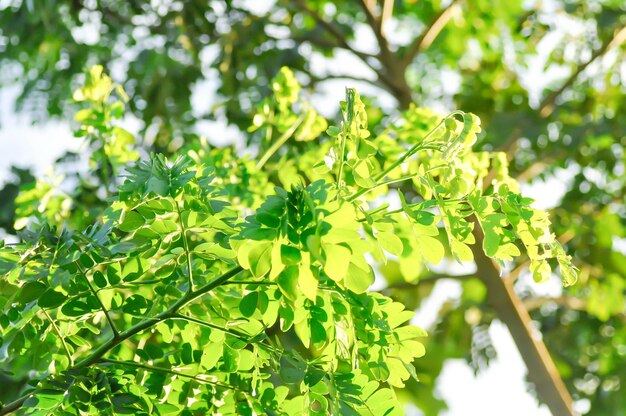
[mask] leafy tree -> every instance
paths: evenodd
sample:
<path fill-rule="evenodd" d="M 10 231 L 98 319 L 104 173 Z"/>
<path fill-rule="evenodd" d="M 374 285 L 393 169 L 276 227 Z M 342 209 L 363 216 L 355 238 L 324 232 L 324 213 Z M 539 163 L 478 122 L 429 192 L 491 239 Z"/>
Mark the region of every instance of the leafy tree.
<path fill-rule="evenodd" d="M 469 357 L 477 369 L 489 361 L 489 343 L 479 348 L 476 338 L 496 316 L 508 326 L 524 358 L 539 398 L 556 414 L 571 413 L 571 396 L 590 399 L 593 413 L 621 413 L 626 405 L 619 391 L 624 332 L 623 278 L 626 274 L 626 259 L 619 243 L 624 239 L 624 124 L 618 112 L 624 105 L 624 4 L 620 1 L 507 2 L 506 9 L 484 0 L 399 2 L 352 1 L 311 1 L 277 2 L 259 10 L 231 1 L 184 2 L 154 7 L 144 2 L 51 2 L 35 7 L 32 2 L 8 2 L 0 17 L 2 58 L 5 83 L 23 80 L 22 107 L 40 112 L 44 99 L 49 113 L 57 116 L 69 108 L 65 103 L 85 65 L 104 61 L 117 72 L 130 96 L 129 109 L 144 121 L 147 133 L 158 129 L 154 148 L 169 154 L 185 142 L 183 153 L 202 155 L 215 165 L 223 178 L 232 173 L 254 183 L 224 183 L 231 193 L 259 187 L 258 195 L 242 195 L 249 207 L 255 207 L 276 183 L 289 190 L 300 170 L 313 183 L 313 171 L 328 149 L 311 150 L 306 140 L 288 145 L 279 169 L 263 163 L 267 175 L 254 175 L 255 161 L 236 159 L 231 150 L 212 152 L 196 148 L 198 141 L 182 133 L 201 119 L 224 116 L 242 129 L 258 129 L 247 138 L 274 162 L 271 144 L 290 139 L 290 128 L 303 114 L 294 112 L 279 125 L 270 112 L 256 111 L 255 104 L 265 99 L 269 110 L 273 105 L 271 78 L 287 63 L 310 88 L 335 79 L 356 79 L 396 98 L 398 111 L 378 108 L 368 100 L 369 132 L 393 148 L 394 139 L 410 140 L 416 127 L 425 135 L 439 120 L 436 115 L 410 106 L 410 102 L 464 109 L 476 113 L 488 128 L 477 144 L 477 149 L 505 151 L 493 161 L 493 170 L 485 175 L 483 189 L 488 189 L 497 170 L 523 182 L 568 174 L 565 195 L 553 212 L 555 233 L 581 269 L 581 282 L 555 298 L 539 296 L 515 281 L 532 264 L 523 257 L 503 276 L 477 245 L 472 246 L 477 272 L 461 280 L 464 292 L 457 307 L 440 311 L 441 319 L 427 340 L 430 359 L 415 362 L 422 384 L 413 384 L 401 394 L 432 415 L 442 406 L 428 391 L 447 357 Z M 71 198 L 44 180 L 33 186 L 61 205 L 46 212 L 62 223 L 62 208 L 83 211 L 81 216 L 71 216 L 72 228 L 83 229 L 106 205 L 104 188 L 97 183 L 116 168 L 109 161 L 93 156 L 93 178 L 76 177 L 79 186 Z M 388 261 L 380 271 L 390 286 L 385 292 L 413 309 L 429 294 L 436 279 L 451 276 L 404 265 L 401 259 Z M 192 85 L 203 78 L 217 79 L 222 104 L 209 114 L 193 114 L 189 102 Z M 547 75 L 560 68 L 565 74 L 541 85 L 529 85 L 529 72 L 538 66 Z M 405 195 L 421 195 L 429 185 L 410 180 L 390 185 Z M 369 77 L 336 59 L 348 55 L 368 68 Z M 376 47 L 362 51 L 359 39 L 368 34 L 375 39 Z M 532 336 L 531 318 L 540 325 L 542 341 Z M 2 212 L 5 227 L 12 227 L 15 218 Z M 37 193 L 32 193 L 30 212 L 37 211 Z M 457 89 L 446 86 L 457 76 L 460 81 Z M 474 240 L 480 240 L 480 227 L 473 227 Z M 84 36 L 93 27 L 98 39 Z M 547 269 L 534 265 L 533 270 L 546 275 Z M 365 180 L 358 173 L 345 181 Z M 377 172 L 366 162 L 357 167 Z M 383 186 L 365 196 L 385 191 Z M 308 115 L 313 124 L 323 122 Z"/>
<path fill-rule="evenodd" d="M 103 165 L 101 182 L 109 208 L 87 213 L 59 195 L 33 207 L 50 190 L 41 185 L 19 196 L 17 228 L 24 228 L 19 245 L 1 248 L 3 369 L 25 383 L 22 396 L 4 406 L 0 413 L 43 414 L 73 412 L 117 414 L 207 414 L 403 414 L 394 390 L 416 375 L 412 360 L 424 355 L 424 330 L 406 323 L 414 313 L 380 293 L 368 292 L 376 277 L 367 256 L 385 264 L 390 253 L 409 269 L 425 261 L 436 264 L 444 260 L 445 250 L 460 262 L 472 261 L 473 227 L 482 228 L 484 254 L 501 263 L 520 255 L 517 241 L 524 247 L 537 281 L 548 278 L 551 259 L 559 264 L 565 284 L 573 284 L 577 273 L 550 230 L 546 214 L 530 207 L 530 200 L 521 197 L 497 154 L 471 151 L 480 130 L 478 117 L 458 111 L 442 118 L 412 107 L 407 114 L 420 119 L 405 119 L 382 135 L 371 136 L 364 104 L 354 89 L 347 89 L 340 125 L 328 127 L 329 141 L 319 136 L 328 124 L 311 108 L 298 104 L 300 87 L 290 70 L 283 68 L 272 84 L 274 95 L 261 105 L 254 128 L 280 130 L 281 135 L 249 170 L 256 177 L 277 175 L 281 187 L 231 187 L 242 181 L 242 175 L 224 175 L 205 153 L 228 157 L 237 168 L 242 162 L 231 154 L 192 141 L 186 153 L 171 161 L 159 154 L 130 166 L 116 193 L 111 189 L 116 171 L 137 159 L 131 135 L 114 123 L 123 113 L 125 94 L 97 65 L 90 70 L 85 86 L 75 91 L 73 100 L 89 104 L 77 113 L 78 136 L 83 136 L 93 151 L 90 159 Z M 415 192 L 395 191 L 401 208 L 389 209 L 389 186 L 410 182 Z M 281 145 L 290 139 L 314 145 L 276 157 Z M 497 173 L 488 189 L 483 189 L 483 180 L 495 161 Z M 282 171 L 287 160 L 294 161 L 293 170 Z M 326 160 L 316 163 L 319 153 L 326 153 Z M 407 282 L 418 276 L 406 273 Z"/>

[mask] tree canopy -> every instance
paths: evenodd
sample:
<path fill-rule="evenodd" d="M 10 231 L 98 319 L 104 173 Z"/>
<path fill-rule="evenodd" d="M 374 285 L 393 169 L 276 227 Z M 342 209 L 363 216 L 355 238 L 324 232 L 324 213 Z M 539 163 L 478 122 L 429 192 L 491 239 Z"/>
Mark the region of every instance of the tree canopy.
<path fill-rule="evenodd" d="M 233 1 L 111 2 L 6 2 L 0 16 L 0 83 L 22 85 L 18 108 L 39 119 L 76 114 L 76 134 L 87 143 L 92 172 L 69 172 L 74 186 L 70 193 L 59 182 L 22 173 L 2 191 L 16 208 L 0 211 L 2 225 L 10 234 L 23 229 L 21 247 L 3 248 L 3 342 L 15 351 L 2 360 L 14 383 L 1 400 L 17 399 L 32 371 L 66 376 L 47 378 L 37 388 L 48 393 L 23 399 L 31 409 L 58 404 L 64 383 L 98 382 L 71 395 L 76 406 L 94 406 L 108 399 L 107 409 L 123 410 L 154 402 L 158 388 L 175 379 L 177 396 L 163 401 L 177 407 L 192 395 L 220 395 L 235 385 L 238 392 L 227 405 L 286 410 L 307 400 L 313 412 L 338 411 L 344 404 L 360 412 L 370 399 L 383 407 L 392 401 L 413 403 L 430 416 L 446 406 L 432 395 L 435 380 L 447 358 L 467 357 L 478 371 L 494 356 L 484 332 L 494 318 L 506 323 L 525 361 L 536 395 L 556 414 L 572 414 L 572 400 L 588 399 L 591 414 L 621 413 L 626 407 L 619 385 L 624 376 L 624 280 L 626 276 L 624 182 L 624 72 L 625 7 L 622 1 L 508 2 L 506 8 L 487 1 L 276 1 L 261 5 Z M 454 307 L 442 309 L 428 336 L 415 327 L 386 322 L 384 335 L 366 335 L 402 309 L 416 310 L 441 278 L 458 278 L 464 293 Z M 201 121 L 218 119 L 239 127 L 256 159 L 243 158 L 231 147 L 216 149 L 192 133 Z M 557 177 L 567 189 L 548 218 L 521 195 L 519 185 Z M 350 88 L 336 118 L 327 119 L 301 95 L 312 94 L 337 81 L 372 92 L 362 97 Z M 579 281 L 556 297 L 540 296 L 520 278 L 530 273 L 538 281 L 550 280 L 557 269 L 567 285 L 576 279 L 568 257 L 580 271 Z M 192 110 L 192 90 L 204 79 L 215 85 L 216 103 L 205 114 Z M 432 272 L 428 266 L 445 259 L 476 263 L 476 271 L 464 276 Z M 407 342 L 426 346 L 425 358 L 383 356 Z M 124 105 L 145 127 L 137 139 L 123 129 Z M 387 284 L 381 295 L 365 291 L 374 277 L 370 264 Z M 182 367 L 204 374 L 235 372 L 241 376 L 193 379 Z M 262 385 L 275 367 L 287 390 Z M 48 352 L 35 364 L 19 352 L 32 347 Z M 352 371 L 324 360 L 330 356 L 352 363 Z M 152 378 L 140 393 L 129 380 Z M 162 347 L 168 340 L 180 340 L 175 353 Z M 289 326 L 288 311 L 306 311 Z M 329 381 L 334 374 L 351 374 L 349 381 Z M 341 325 L 358 332 L 338 336 Z M 334 239 L 325 228 L 344 230 Z M 398 339 L 398 347 L 375 343 Z M 110 350 L 119 362 L 106 362 Z M 203 354 L 206 345 L 221 351 Z"/>

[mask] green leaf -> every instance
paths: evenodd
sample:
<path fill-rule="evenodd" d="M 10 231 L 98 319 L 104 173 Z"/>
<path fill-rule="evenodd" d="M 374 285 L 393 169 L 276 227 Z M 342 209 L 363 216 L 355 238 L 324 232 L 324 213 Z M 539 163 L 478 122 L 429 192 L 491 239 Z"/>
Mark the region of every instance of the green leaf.
<path fill-rule="evenodd" d="M 317 297 L 318 281 L 313 274 L 310 267 L 304 264 L 300 264 L 299 269 L 298 286 L 304 295 L 309 299 L 314 301 Z"/>
<path fill-rule="evenodd" d="M 134 231 L 144 225 L 145 221 L 144 217 L 138 213 L 134 211 L 129 211 L 125 213 L 122 221 L 118 227 L 121 231 L 130 232 Z"/>
<path fill-rule="evenodd" d="M 294 265 L 300 263 L 302 257 L 300 251 L 296 248 L 285 244 L 281 244 L 280 251 L 281 249 L 281 255 L 282 263 L 286 266 Z"/>
<path fill-rule="evenodd" d="M 71 317 L 77 317 L 85 315 L 91 312 L 92 308 L 84 301 L 74 299 L 66 303 L 61 309 L 64 315 Z"/>
<path fill-rule="evenodd" d="M 366 270 L 362 269 L 353 263 L 349 263 L 348 273 L 344 279 L 344 283 L 347 288 L 356 293 L 362 293 L 366 291 L 374 282 L 374 274 L 370 266 L 368 265 Z"/>
<path fill-rule="evenodd" d="M 258 299 L 259 301 L 259 296 L 258 292 L 250 292 L 242 298 L 239 304 L 239 309 L 243 316 L 247 317 L 251 317 L 255 312 L 257 307 Z"/>
<path fill-rule="evenodd" d="M 277 278 L 277 283 L 282 294 L 293 302 L 298 298 L 300 292 L 298 288 L 299 280 L 299 268 L 295 266 L 291 266 L 286 268 L 281 272 Z"/>
<path fill-rule="evenodd" d="M 46 290 L 46 285 L 40 282 L 35 281 L 33 282 L 29 282 L 24 285 L 21 289 L 18 297 L 17 298 L 18 301 L 25 304 L 30 302 L 40 297 Z"/>
<path fill-rule="evenodd" d="M 49 309 L 52 308 L 56 308 L 63 304 L 67 300 L 67 296 L 59 292 L 52 289 L 48 289 L 39 297 L 38 304 L 40 307 Z"/>
<path fill-rule="evenodd" d="M 428 236 L 424 235 L 420 235 L 417 239 L 422 255 L 426 260 L 432 264 L 439 264 L 443 259 L 445 255 L 445 250 L 444 246 L 438 239 Z"/>
<path fill-rule="evenodd" d="M 194 252 L 197 253 L 203 257 L 208 258 L 218 259 L 223 258 L 231 259 L 236 257 L 235 253 L 231 248 L 225 247 L 220 244 L 212 242 L 207 242 L 200 244 L 193 249 Z"/>
<path fill-rule="evenodd" d="M 207 343 L 203 348 L 201 360 L 201 364 L 204 369 L 209 370 L 213 369 L 215 367 L 222 356 L 223 348 L 223 343 Z"/>
<path fill-rule="evenodd" d="M 460 262 L 469 262 L 473 260 L 473 254 L 469 246 L 455 239 L 451 239 L 450 244 L 451 242 L 451 249 L 452 253 L 456 259 Z"/>
<path fill-rule="evenodd" d="M 304 378 L 306 371 L 305 364 L 297 360 L 286 355 L 284 355 L 280 358 L 280 362 L 279 373 L 281 378 L 285 383 L 292 384 L 296 384 L 302 382 Z"/>
<path fill-rule="evenodd" d="M 379 243 L 384 249 L 390 253 L 398 256 L 402 254 L 403 250 L 403 246 L 402 242 L 400 238 L 394 234 L 390 232 L 379 232 L 376 236 Z"/>
<path fill-rule="evenodd" d="M 263 276 L 268 273 L 271 267 L 271 263 L 273 243 L 266 241 L 255 242 L 248 255 L 248 261 L 254 276 L 258 278 Z"/>
<path fill-rule="evenodd" d="M 323 247 L 326 257 L 324 268 L 324 272 L 332 279 L 338 282 L 344 279 L 348 271 L 352 254 L 350 249 L 341 245 L 331 244 L 324 244 Z"/>
<path fill-rule="evenodd" d="M 93 279 L 95 284 L 100 288 L 104 288 L 107 287 L 107 281 L 104 275 L 101 271 L 95 271 L 93 275 Z"/>
<path fill-rule="evenodd" d="M 543 260 L 531 260 L 530 266 L 530 270 L 532 274 L 535 281 L 538 282 L 545 282 L 549 280 L 551 276 L 551 268 L 547 261 Z"/>

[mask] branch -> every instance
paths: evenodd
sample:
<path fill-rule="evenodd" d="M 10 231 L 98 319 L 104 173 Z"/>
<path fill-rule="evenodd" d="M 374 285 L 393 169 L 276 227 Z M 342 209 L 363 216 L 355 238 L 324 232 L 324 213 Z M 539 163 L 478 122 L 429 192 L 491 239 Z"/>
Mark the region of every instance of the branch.
<path fill-rule="evenodd" d="M 394 62 L 394 56 L 390 49 L 387 41 L 381 30 L 382 23 L 382 19 L 379 19 L 374 13 L 370 4 L 365 0 L 359 0 L 359 3 L 365 14 L 369 25 L 372 29 L 377 41 L 382 57 L 382 62 L 388 66 Z"/>
<path fill-rule="evenodd" d="M 535 335 L 535 329 L 528 311 L 515 292 L 512 281 L 502 278 L 490 258 L 486 256 L 482 249 L 482 244 L 484 237 L 479 226 L 475 226 L 473 233 L 477 241 L 472 247 L 477 269 L 476 275 L 482 280 L 487 288 L 487 298 L 490 305 L 496 312 L 499 319 L 507 326 L 528 369 L 528 378 L 535 386 L 538 396 L 548 407 L 553 415 L 573 415 L 572 405 L 572 399 L 543 341 Z"/>
<path fill-rule="evenodd" d="M 188 284 L 187 293 L 192 292 L 194 288 L 192 266 L 191 257 L 186 234 L 186 229 L 182 217 L 182 213 L 179 205 L 177 201 L 176 206 L 181 227 L 183 244 L 186 259 L 186 263 L 188 271 Z"/>
<path fill-rule="evenodd" d="M 409 65 L 414 60 L 418 53 L 428 48 L 433 42 L 451 18 L 453 10 L 458 0 L 452 0 L 448 6 L 441 10 L 424 30 L 409 47 L 404 57 L 402 62 L 405 67 Z"/>
<path fill-rule="evenodd" d="M 108 364 L 112 364 L 137 368 L 149 371 L 153 371 L 182 377 L 190 379 L 198 382 L 217 386 L 231 390 L 236 390 L 232 386 L 198 377 L 197 375 L 191 375 L 167 368 L 154 366 L 140 363 L 133 361 L 125 361 L 109 359 L 102 359 L 97 363 Z"/>
<path fill-rule="evenodd" d="M 193 317 L 178 313 L 173 313 L 170 319 L 179 319 L 194 323 L 198 325 L 202 326 L 229 334 L 247 343 L 251 340 L 244 334 L 220 326 L 209 322 L 198 319 Z"/>
<path fill-rule="evenodd" d="M 260 159 L 257 163 L 256 168 L 261 169 L 265 164 L 278 149 L 293 135 L 304 120 L 306 113 L 304 113 L 293 123 L 291 127 L 282 134 L 276 141 L 265 153 Z"/>
<path fill-rule="evenodd" d="M 539 109 L 539 114 L 544 118 L 548 117 L 553 111 L 556 100 L 560 97 L 563 92 L 573 85 L 573 84 L 579 76 L 592 62 L 601 57 L 614 47 L 620 46 L 626 39 L 626 25 L 620 29 L 615 31 L 613 36 L 602 44 L 602 46 L 593 53 L 589 60 L 579 65 L 561 87 L 544 98 L 540 104 Z"/>
<path fill-rule="evenodd" d="M 24 402 L 33 394 L 31 393 L 28 394 L 16 400 L 5 405 L 4 407 L 0 408 L 0 416 L 2 415 L 6 415 L 10 413 L 14 412 L 23 406 Z"/>
<path fill-rule="evenodd" d="M 193 292 L 189 292 L 165 311 L 153 317 L 145 319 L 127 330 L 120 333 L 117 338 L 113 338 L 99 347 L 90 355 L 77 363 L 73 368 L 78 369 L 92 365 L 98 361 L 111 349 L 125 340 L 163 321 L 172 317 L 182 308 L 196 299 L 219 286 L 238 274 L 243 270 L 239 265 L 226 272 Z"/>
<path fill-rule="evenodd" d="M 82 276 L 87 284 L 90 290 L 96 299 L 101 309 L 105 315 L 107 321 L 112 330 L 114 338 L 118 337 L 119 333 L 111 317 L 109 312 L 99 297 L 97 292 L 91 284 L 84 270 L 77 261 L 76 263 L 77 267 Z"/>
<path fill-rule="evenodd" d="M 364 60 L 370 59 L 374 59 L 378 60 L 379 58 L 377 55 L 368 53 L 363 51 L 355 51 L 353 47 L 346 48 L 344 43 L 336 42 L 316 37 L 309 34 L 305 34 L 301 35 L 295 35 L 293 38 L 294 41 L 301 43 L 308 42 L 321 48 L 337 48 L 347 50 L 352 53 L 356 55 L 363 60 L 369 67 L 370 63 Z M 274 38 L 276 40 L 280 40 L 282 39 Z"/>
<path fill-rule="evenodd" d="M 274 281 L 264 281 L 242 280 L 228 280 L 230 281 L 224 283 L 224 285 L 232 284 L 235 285 L 259 285 L 276 286 L 278 283 Z"/>
<path fill-rule="evenodd" d="M 359 82 L 364 82 L 372 84 L 372 85 L 380 87 L 376 80 L 367 79 L 362 77 L 349 74 L 327 74 L 319 77 L 309 73 L 308 74 L 311 79 L 311 82 L 314 84 L 337 79 L 344 79 L 351 80 Z"/>
<path fill-rule="evenodd" d="M 425 277 L 417 279 L 415 282 L 401 282 L 396 284 L 390 285 L 383 289 L 383 291 L 398 290 L 404 290 L 418 287 L 419 285 L 427 283 L 434 283 L 440 280 L 444 279 L 467 280 L 478 276 L 474 272 L 469 274 L 456 275 L 448 274 L 431 274 Z"/>
<path fill-rule="evenodd" d="M 338 42 L 337 46 L 349 51 L 358 57 L 376 74 L 378 78 L 388 91 L 397 98 L 400 104 L 401 108 L 406 109 L 412 100 L 410 88 L 408 87 L 404 73 L 404 68 L 398 60 L 396 55 L 390 50 L 386 40 L 380 31 L 380 26 L 377 19 L 372 13 L 370 5 L 366 4 L 366 0 L 360 0 L 370 23 L 378 41 L 380 49 L 380 56 L 373 56 L 364 52 L 358 51 L 349 45 L 344 35 L 336 26 L 329 22 L 314 10 L 307 6 L 306 0 L 297 0 L 296 4 L 302 11 L 310 15 L 318 24 L 335 38 Z M 384 68 L 381 68 L 371 62 L 369 58 L 375 57 Z"/>
<path fill-rule="evenodd" d="M 359 51 L 350 46 L 344 35 L 336 26 L 329 22 L 313 9 L 309 8 L 304 0 L 297 0 L 296 2 L 298 7 L 303 11 L 308 14 L 331 35 L 336 39 L 338 43 L 336 46 L 349 51 L 358 57 L 375 71 L 378 69 L 373 68 L 367 58 L 372 58 L 373 56 L 364 52 Z"/>
<path fill-rule="evenodd" d="M 382 13 L 380 19 L 380 23 L 379 30 L 381 35 L 385 36 L 385 26 L 387 21 L 392 17 L 394 4 L 394 0 L 383 0 Z"/>
<path fill-rule="evenodd" d="M 559 297 L 533 297 L 527 298 L 522 301 L 526 309 L 530 311 L 537 309 L 546 304 L 553 303 L 557 305 L 564 306 L 571 309 L 581 311 L 586 311 L 586 302 L 582 299 L 567 295 L 564 295 Z"/>
<path fill-rule="evenodd" d="M 147 318 L 111 339 L 97 348 L 88 356 L 74 365 L 69 367 L 66 371 L 81 369 L 104 361 L 115 362 L 114 360 L 103 360 L 102 357 L 110 350 L 132 336 L 145 330 L 167 319 L 173 318 L 180 309 L 207 293 L 226 282 L 244 270 L 240 266 L 236 266 L 204 285 L 195 291 L 189 292 L 186 294 L 165 311 L 151 318 Z M 24 403 L 33 393 L 30 393 L 0 408 L 0 416 L 8 414 L 17 410 L 22 407 Z M 127 362 L 123 362 L 124 364 L 131 365 Z M 186 376 L 182 373 L 177 375 Z"/>
<path fill-rule="evenodd" d="M 61 334 L 59 329 L 56 325 L 54 321 L 50 316 L 43 306 L 41 309 L 53 328 L 60 340 L 67 356 L 69 361 L 69 365 L 73 365 L 73 358 L 71 353 L 70 352 L 66 342 L 64 338 Z"/>

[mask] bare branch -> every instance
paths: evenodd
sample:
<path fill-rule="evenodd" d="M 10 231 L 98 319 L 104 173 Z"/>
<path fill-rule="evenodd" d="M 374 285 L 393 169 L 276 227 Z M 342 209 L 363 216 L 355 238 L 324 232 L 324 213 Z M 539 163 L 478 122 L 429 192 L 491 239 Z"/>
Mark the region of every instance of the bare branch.
<path fill-rule="evenodd" d="M 317 38 L 313 36 L 307 35 L 297 35 L 292 38 L 298 43 L 308 42 L 312 44 L 321 48 L 337 48 L 347 50 L 352 53 L 358 56 L 361 60 L 365 60 L 374 59 L 378 60 L 380 58 L 376 55 L 361 51 L 357 51 L 352 48 L 348 49 L 345 46 L 345 44 L 338 42 L 334 42 L 324 39 Z M 367 61 L 366 64 L 371 65 Z"/>
<path fill-rule="evenodd" d="M 361 7 L 365 13 L 367 21 L 373 32 L 377 40 L 384 63 L 389 64 L 395 61 L 394 56 L 389 47 L 389 45 L 381 30 L 382 21 L 381 18 L 376 16 L 372 8 L 371 4 L 365 0 L 359 0 Z"/>
<path fill-rule="evenodd" d="M 380 23 L 379 30 L 382 36 L 385 36 L 385 26 L 387 21 L 392 17 L 394 4 L 394 0 L 383 0 L 382 13 L 380 19 Z"/>
<path fill-rule="evenodd" d="M 452 0 L 448 6 L 441 10 L 424 30 L 409 47 L 404 57 L 402 62 L 405 67 L 409 65 L 414 60 L 418 53 L 426 49 L 431 45 L 450 19 L 455 6 L 457 5 L 458 0 Z"/>
<path fill-rule="evenodd" d="M 586 311 L 586 302 L 582 299 L 567 295 L 564 295 L 559 297 L 534 297 L 523 299 L 523 303 L 526 309 L 530 311 L 537 309 L 546 304 L 555 304 L 560 306 L 564 306 L 570 309 L 582 311 Z"/>
<path fill-rule="evenodd" d="M 334 25 L 308 6 L 304 0 L 297 0 L 296 3 L 299 8 L 304 12 L 308 14 L 326 31 L 337 40 L 337 47 L 347 50 L 356 56 L 376 73 L 378 77 L 389 89 L 393 91 L 395 87 L 393 80 L 382 70 L 371 62 L 371 58 L 375 58 L 383 62 L 386 58 L 384 54 L 382 58 L 357 50 L 350 45 L 342 32 Z"/>
<path fill-rule="evenodd" d="M 308 6 L 304 0 L 298 0 L 296 3 L 300 9 L 308 14 L 331 35 L 336 39 L 338 43 L 337 46 L 341 48 L 349 51 L 363 60 L 368 66 L 371 66 L 368 60 L 372 55 L 359 51 L 354 48 L 350 45 L 342 32 L 334 25 Z"/>
<path fill-rule="evenodd" d="M 569 415 L 573 413 L 572 399 L 543 341 L 537 337 L 529 314 L 523 303 L 516 294 L 511 280 L 502 278 L 490 258 L 486 256 L 482 249 L 482 244 L 484 237 L 478 226 L 473 228 L 477 243 L 472 247 L 477 268 L 477 274 L 487 287 L 487 299 L 490 306 L 494 308 L 500 320 L 507 326 L 528 369 L 528 378 L 534 384 L 540 399 L 545 402 L 553 414 L 564 415 Z"/>
<path fill-rule="evenodd" d="M 385 293 L 391 290 L 404 290 L 417 287 L 424 284 L 430 283 L 434 283 L 440 280 L 445 279 L 466 280 L 477 276 L 474 272 L 469 274 L 456 275 L 448 274 L 431 274 L 425 277 L 419 279 L 415 282 L 401 282 L 396 284 L 390 285 L 384 289 Z"/>
<path fill-rule="evenodd" d="M 544 98 L 540 104 L 539 109 L 539 114 L 544 118 L 548 117 L 553 112 L 555 103 L 564 91 L 571 87 L 580 75 L 590 64 L 607 53 L 611 49 L 619 46 L 626 41 L 626 26 L 625 26 L 615 31 L 613 36 L 602 44 L 600 48 L 596 50 L 588 60 L 578 66 L 566 81 L 562 85 L 562 86 Z"/>
<path fill-rule="evenodd" d="M 312 74 L 308 74 L 311 79 L 311 83 L 319 83 L 331 80 L 341 79 L 345 79 L 360 82 L 365 82 L 380 87 L 379 83 L 375 80 L 364 78 L 360 76 L 357 76 L 349 74 L 327 74 L 320 76 L 316 76 Z"/>

